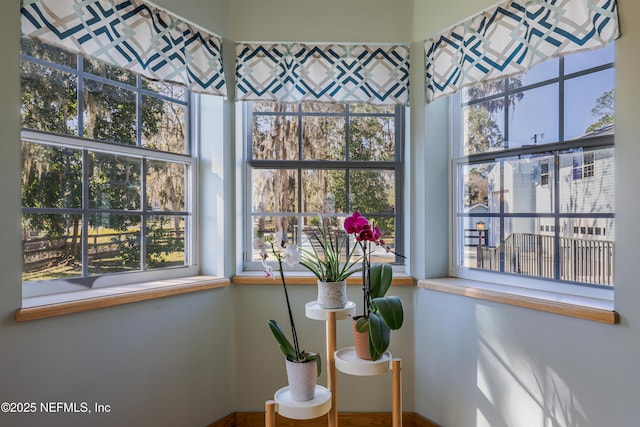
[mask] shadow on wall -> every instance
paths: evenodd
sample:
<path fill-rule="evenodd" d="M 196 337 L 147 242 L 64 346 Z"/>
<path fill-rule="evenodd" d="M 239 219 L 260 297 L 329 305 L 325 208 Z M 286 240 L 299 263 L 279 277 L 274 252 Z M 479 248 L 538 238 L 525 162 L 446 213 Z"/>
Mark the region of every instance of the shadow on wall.
<path fill-rule="evenodd" d="M 522 427 L 559 426 L 557 427 L 591 426 L 589 419 L 578 398 L 564 379 L 543 360 L 535 361 L 521 344 L 517 328 L 499 315 L 490 306 L 476 305 L 477 343 L 477 361 L 476 380 L 477 390 L 480 395 L 477 399 L 476 426 L 507 427 L 517 426 Z M 580 359 L 580 352 L 575 352 L 576 359 Z M 544 341 L 545 337 L 541 335 L 540 340 Z M 588 370 L 584 373 L 590 375 Z"/>

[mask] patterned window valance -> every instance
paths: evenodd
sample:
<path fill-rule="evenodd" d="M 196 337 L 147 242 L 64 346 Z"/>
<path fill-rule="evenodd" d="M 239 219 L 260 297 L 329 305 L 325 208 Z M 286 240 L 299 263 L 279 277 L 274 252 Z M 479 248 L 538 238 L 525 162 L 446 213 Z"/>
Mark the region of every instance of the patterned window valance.
<path fill-rule="evenodd" d="M 133 71 L 151 79 L 181 83 L 195 92 L 226 96 L 226 89 L 221 58 L 221 39 L 181 20 L 164 11 L 146 4 L 139 0 L 23 0 L 21 12 L 22 35 L 35 38 L 75 53 L 79 53 L 110 64 Z"/>
<path fill-rule="evenodd" d="M 425 41 L 426 69 L 426 88 L 428 101 L 454 93 L 461 88 L 483 81 L 491 80 L 521 73 L 546 59 L 580 51 L 599 48 L 614 40 L 619 34 L 616 0 L 516 0 L 506 2 L 465 21 L 438 35 Z"/>
<path fill-rule="evenodd" d="M 407 105 L 409 98 L 409 47 L 400 45 L 392 46 L 352 45 L 338 44 L 314 45 L 299 43 L 260 44 L 248 43 L 237 43 L 236 48 L 236 96 L 238 100 L 291 102 L 308 101 L 341 102 L 362 102 L 377 105 Z"/>

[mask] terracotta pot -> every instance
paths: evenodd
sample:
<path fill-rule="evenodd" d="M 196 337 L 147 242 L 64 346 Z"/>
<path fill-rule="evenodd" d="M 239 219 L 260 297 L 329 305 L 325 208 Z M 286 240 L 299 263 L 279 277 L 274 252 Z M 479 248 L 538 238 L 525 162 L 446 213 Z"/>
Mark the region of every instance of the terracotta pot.
<path fill-rule="evenodd" d="M 285 358 L 286 364 L 286 368 L 291 399 L 295 401 L 301 402 L 313 400 L 315 396 L 315 392 L 317 381 L 317 368 L 316 361 L 304 362 L 291 362 Z"/>
<path fill-rule="evenodd" d="M 364 360 L 372 360 L 369 351 L 369 332 L 358 332 L 356 329 L 356 322 L 358 318 L 354 318 L 352 321 L 352 326 L 354 337 L 354 341 L 356 352 L 357 358 Z"/>
<path fill-rule="evenodd" d="M 326 309 L 335 309 L 344 308 L 347 303 L 346 281 L 336 282 L 325 282 L 318 280 L 318 293 L 317 302 L 320 307 Z"/>

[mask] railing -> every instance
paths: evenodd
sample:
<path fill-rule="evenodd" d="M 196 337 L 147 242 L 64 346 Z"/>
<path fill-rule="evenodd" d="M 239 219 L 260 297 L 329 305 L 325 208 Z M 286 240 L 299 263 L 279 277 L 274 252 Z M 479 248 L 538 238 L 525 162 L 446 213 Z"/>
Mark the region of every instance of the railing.
<path fill-rule="evenodd" d="M 477 267 L 488 270 L 509 272 L 538 277 L 608 286 L 613 286 L 613 253 L 614 245 L 612 241 L 594 240 L 560 237 L 558 262 L 559 266 L 559 277 L 556 277 L 555 236 L 526 233 L 513 233 L 506 238 L 503 245 L 495 247 L 477 247 Z M 501 259 L 502 255 L 504 262 L 501 268 Z"/>

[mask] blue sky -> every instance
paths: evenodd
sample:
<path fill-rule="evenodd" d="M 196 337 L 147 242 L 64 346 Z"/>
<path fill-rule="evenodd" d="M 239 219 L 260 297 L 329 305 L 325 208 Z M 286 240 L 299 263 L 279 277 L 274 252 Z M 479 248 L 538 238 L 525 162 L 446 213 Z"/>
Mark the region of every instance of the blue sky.
<path fill-rule="evenodd" d="M 524 96 L 511 112 L 509 127 L 510 131 L 509 146 L 513 147 L 534 143 L 534 135 L 537 143 L 552 143 L 558 140 L 558 125 L 559 119 L 558 102 L 559 84 L 555 83 L 523 92 Z M 602 71 L 565 80 L 565 140 L 583 135 L 587 127 L 598 119 L 590 112 L 596 104 L 597 98 L 614 87 L 614 69 Z M 609 44 L 606 48 L 570 55 L 565 58 L 565 75 L 592 67 L 612 62 L 614 58 L 614 44 Z M 540 64 L 522 75 L 523 86 L 557 77 L 559 59 L 553 59 Z"/>

